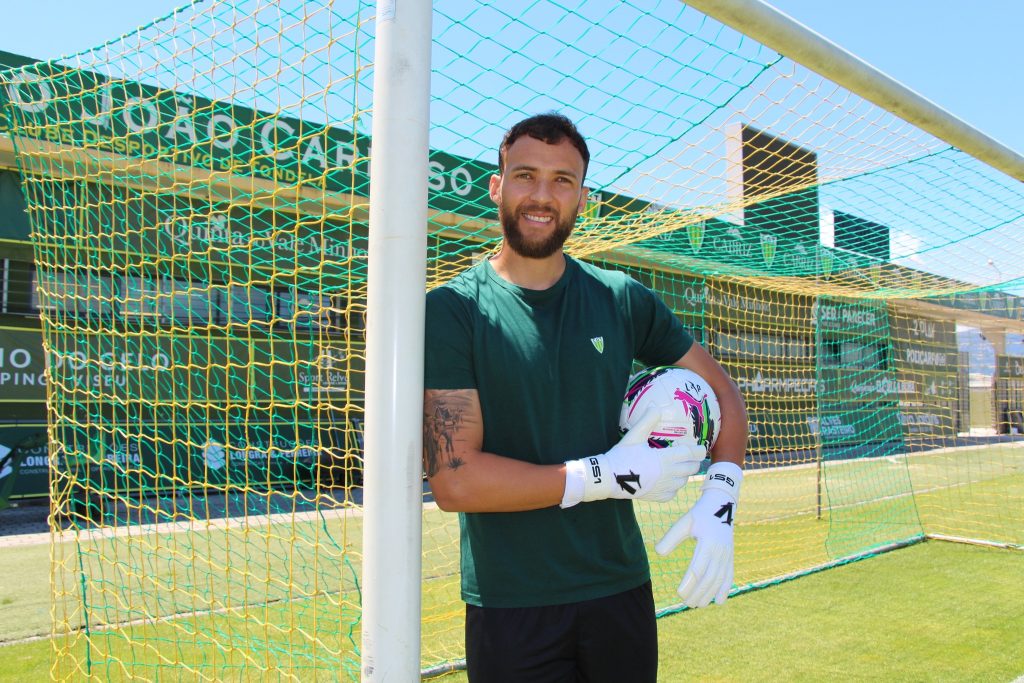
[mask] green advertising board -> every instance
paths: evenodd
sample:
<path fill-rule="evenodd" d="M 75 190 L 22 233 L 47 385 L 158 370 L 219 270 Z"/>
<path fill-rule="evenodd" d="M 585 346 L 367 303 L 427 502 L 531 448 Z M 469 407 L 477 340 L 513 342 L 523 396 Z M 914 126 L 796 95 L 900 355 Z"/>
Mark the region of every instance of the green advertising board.
<path fill-rule="evenodd" d="M 879 402 L 872 404 L 861 404 L 840 410 L 821 410 L 812 422 L 812 431 L 819 436 L 824 447 L 836 445 L 854 445 L 878 443 L 902 443 L 901 414 L 894 403 Z"/>
<path fill-rule="evenodd" d="M 829 332 L 841 333 L 845 336 L 872 338 L 886 338 L 889 334 L 888 312 L 884 304 L 878 304 L 870 302 L 845 300 L 826 297 L 817 297 L 812 305 L 811 320 L 818 333 Z"/>
<path fill-rule="evenodd" d="M 361 347 L 328 337 L 298 341 L 288 336 L 260 338 L 254 335 L 242 338 L 159 329 L 140 334 L 99 334 L 69 331 L 53 335 L 48 362 L 50 381 L 60 385 L 66 398 L 81 396 L 83 401 L 135 402 L 174 409 L 185 404 L 233 406 L 280 405 L 292 406 L 313 400 L 342 400 L 361 395 L 365 354 Z M 40 363 L 41 350 L 32 362 Z"/>
<path fill-rule="evenodd" d="M 871 403 L 882 401 L 891 403 L 897 401 L 899 395 L 913 391 L 916 386 L 912 383 L 901 382 L 889 370 L 845 368 L 820 368 L 818 375 L 818 395 L 823 405 L 845 405 L 857 403 Z"/>
<path fill-rule="evenodd" d="M 737 326 L 758 330 L 763 329 L 769 320 L 772 330 L 779 333 L 788 332 L 800 335 L 809 334 L 811 327 L 812 298 L 804 296 L 785 294 L 774 294 L 770 297 L 764 297 L 764 291 L 752 286 L 739 286 L 724 282 L 709 281 L 707 293 L 708 315 L 725 327 Z"/>
<path fill-rule="evenodd" d="M 234 338 L 156 330 L 130 335 L 63 333 L 54 335 L 49 355 L 45 355 L 39 330 L 0 328 L 0 388 L 5 414 L 0 421 L 0 452 L 16 455 L 0 466 L 7 483 L 12 483 L 11 497 L 47 494 L 46 389 L 50 381 L 61 387 L 60 411 L 53 416 L 55 434 L 70 456 L 111 467 L 125 477 L 130 469 L 149 486 L 170 485 L 172 472 L 180 477 L 187 469 L 189 485 L 208 485 L 228 476 L 246 476 L 253 482 L 292 483 L 299 469 L 308 473 L 322 445 L 358 450 L 362 445 L 350 443 L 352 435 L 361 433 L 361 403 L 365 353 L 360 345 L 324 338 L 298 343 L 292 338 Z M 202 446 L 208 442 L 223 450 L 225 461 L 241 465 L 210 470 Z"/>
<path fill-rule="evenodd" d="M 900 382 L 911 387 L 912 391 L 900 395 L 901 421 L 907 438 L 942 438 L 954 435 L 956 430 L 955 417 L 959 383 L 959 352 L 955 321 L 909 316 L 890 315 L 892 334 L 892 350 L 893 360 Z"/>
<path fill-rule="evenodd" d="M 0 53 L 0 63 L 21 68 L 4 73 L 0 85 L 0 128 L 33 139 L 171 164 L 265 179 L 282 186 L 304 185 L 330 193 L 351 193 L 365 197 L 369 196 L 369 173 L 370 137 L 357 131 L 249 108 L 233 102 L 211 100 L 197 95 L 77 69 L 53 62 L 36 62 L 10 53 Z M 496 166 L 434 150 L 428 158 L 429 207 L 475 217 L 493 218 L 497 214 L 488 194 L 488 181 Z"/>
<path fill-rule="evenodd" d="M 973 289 L 962 292 L 925 299 L 930 303 L 975 313 L 1016 321 L 1024 321 L 1024 297 L 1006 292 L 984 289 Z"/>
<path fill-rule="evenodd" d="M 0 416 L 0 422 L 14 417 L 16 406 L 31 403 L 39 404 L 38 412 L 41 417 L 45 412 L 43 405 L 46 399 L 46 361 L 42 346 L 42 333 L 37 329 L 0 327 L 0 406 L 7 405 L 4 416 Z"/>
<path fill-rule="evenodd" d="M 21 189 L 20 175 L 12 171 L 0 170 L 0 239 L 28 242 L 30 238 L 30 226 L 24 197 Z"/>
<path fill-rule="evenodd" d="M 816 407 L 813 400 L 799 400 L 775 404 L 768 406 L 756 402 L 747 406 L 749 431 L 748 449 L 754 453 L 762 453 L 778 457 L 787 452 L 806 452 L 812 450 L 817 446 L 811 426 L 816 415 Z"/>
<path fill-rule="evenodd" d="M 1024 357 L 999 354 L 996 356 L 997 372 L 997 377 L 1008 379 L 1024 379 Z"/>

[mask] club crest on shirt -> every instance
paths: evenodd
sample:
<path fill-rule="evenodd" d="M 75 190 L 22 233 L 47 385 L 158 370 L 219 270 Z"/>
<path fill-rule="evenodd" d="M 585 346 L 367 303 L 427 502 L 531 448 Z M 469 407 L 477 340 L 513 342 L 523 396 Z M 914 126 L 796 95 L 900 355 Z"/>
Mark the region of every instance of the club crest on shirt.
<path fill-rule="evenodd" d="M 603 336 L 592 337 L 590 341 L 598 352 L 603 354 L 604 348 L 604 341 Z"/>

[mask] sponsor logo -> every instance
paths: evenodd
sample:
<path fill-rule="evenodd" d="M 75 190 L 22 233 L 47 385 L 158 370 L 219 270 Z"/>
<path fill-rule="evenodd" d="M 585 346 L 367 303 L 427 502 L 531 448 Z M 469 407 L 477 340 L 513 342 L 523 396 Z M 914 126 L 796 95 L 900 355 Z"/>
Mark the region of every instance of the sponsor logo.
<path fill-rule="evenodd" d="M 904 394 L 912 394 L 917 392 L 917 385 L 916 381 L 908 379 L 901 379 L 882 378 L 853 384 L 849 388 L 853 394 L 859 396 L 876 393 L 879 394 L 891 394 L 895 393 Z M 847 381 L 842 378 L 838 378 L 836 382 L 843 383 Z"/>
<path fill-rule="evenodd" d="M 908 364 L 938 367 L 950 365 L 948 359 L 946 352 L 935 351 L 913 348 L 908 348 L 904 350 L 904 359 Z"/>
<path fill-rule="evenodd" d="M 922 319 L 910 319 L 910 330 L 911 334 L 917 337 L 932 340 L 936 338 L 936 322 Z"/>
<path fill-rule="evenodd" d="M 849 424 L 844 424 L 841 416 L 823 416 L 820 421 L 816 418 L 811 417 L 807 419 L 808 426 L 812 434 L 818 434 L 820 429 L 821 438 L 855 437 L 857 434 L 856 426 Z"/>
<path fill-rule="evenodd" d="M 834 256 L 831 251 L 823 247 L 821 247 L 819 252 L 820 266 L 821 273 L 825 280 L 829 280 L 833 271 L 834 263 Z"/>
<path fill-rule="evenodd" d="M 687 229 L 689 243 L 694 254 L 698 254 L 699 253 L 703 243 L 705 232 L 705 224 L 702 220 L 689 225 Z"/>
<path fill-rule="evenodd" d="M 720 473 L 716 473 L 710 476 L 709 480 L 714 481 L 719 481 L 724 483 L 731 487 L 735 487 L 735 481 L 730 477 L 726 475 Z"/>
<path fill-rule="evenodd" d="M 0 467 L 0 479 L 2 479 L 9 475 L 14 470 L 10 459 L 6 459 L 12 449 L 4 445 L 0 444 L 0 462 L 2 462 L 2 467 Z"/>
<path fill-rule="evenodd" d="M 881 321 L 873 310 L 848 305 L 830 304 L 821 303 L 817 300 L 812 304 L 811 311 L 812 324 L 825 324 L 831 327 L 844 326 L 855 326 L 874 327 L 881 324 Z"/>
<path fill-rule="evenodd" d="M 762 254 L 766 268 L 771 268 L 776 256 L 778 238 L 775 235 L 763 233 L 760 236 Z"/>
<path fill-rule="evenodd" d="M 720 519 L 723 524 L 732 526 L 733 520 L 734 504 L 730 502 L 721 506 L 718 511 L 714 513 L 714 516 Z"/>
<path fill-rule="evenodd" d="M 868 270 L 869 280 L 873 286 L 878 287 L 880 283 L 882 275 L 882 267 L 880 263 L 872 263 Z"/>
<path fill-rule="evenodd" d="M 632 495 L 636 494 L 640 487 L 640 479 L 638 474 L 631 471 L 627 474 L 616 474 L 615 476 L 616 482 L 620 487 L 623 490 Z"/>
<path fill-rule="evenodd" d="M 743 236 L 739 229 L 731 226 L 726 232 L 725 236 L 716 237 L 713 243 L 715 249 L 729 255 L 742 259 L 753 258 L 753 246 L 747 241 L 743 241 Z"/>
<path fill-rule="evenodd" d="M 767 377 L 759 370 L 753 378 L 737 377 L 736 382 L 741 390 L 756 393 L 811 394 L 815 392 L 817 384 L 815 377 Z"/>
<path fill-rule="evenodd" d="M 226 463 L 226 455 L 225 448 L 220 444 L 216 442 L 208 442 L 203 448 L 202 452 L 204 460 L 210 469 L 219 470 L 223 468 Z"/>

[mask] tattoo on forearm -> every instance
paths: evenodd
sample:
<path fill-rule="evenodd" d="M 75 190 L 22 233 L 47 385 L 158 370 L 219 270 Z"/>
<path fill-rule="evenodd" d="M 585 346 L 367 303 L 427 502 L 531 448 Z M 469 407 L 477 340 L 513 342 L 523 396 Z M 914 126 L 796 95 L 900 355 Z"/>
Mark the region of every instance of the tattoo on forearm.
<path fill-rule="evenodd" d="M 424 467 L 428 477 L 433 476 L 439 472 L 442 467 L 457 469 L 466 463 L 455 454 L 455 441 L 457 433 L 464 422 L 470 400 L 454 392 L 444 394 L 425 406 L 423 422 Z"/>

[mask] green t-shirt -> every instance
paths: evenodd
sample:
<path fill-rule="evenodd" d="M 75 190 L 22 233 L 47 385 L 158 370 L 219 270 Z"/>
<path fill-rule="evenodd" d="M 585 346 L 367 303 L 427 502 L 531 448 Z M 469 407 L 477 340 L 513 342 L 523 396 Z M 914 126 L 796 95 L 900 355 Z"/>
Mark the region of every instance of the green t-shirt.
<path fill-rule="evenodd" d="M 544 291 L 522 289 L 503 280 L 485 260 L 427 295 L 425 382 L 426 389 L 477 389 L 481 403 L 485 451 L 534 463 L 552 464 L 605 452 L 618 441 L 618 416 L 634 358 L 646 365 L 672 364 L 687 352 L 693 340 L 674 315 L 651 291 L 623 273 L 605 270 L 568 258 L 564 274 L 555 285 Z M 561 604 L 607 596 L 639 586 L 649 579 L 649 568 L 643 542 L 630 500 L 606 500 L 580 504 L 564 510 L 557 506 L 525 512 L 460 514 L 462 597 L 467 603 L 491 607 L 516 607 Z"/>

